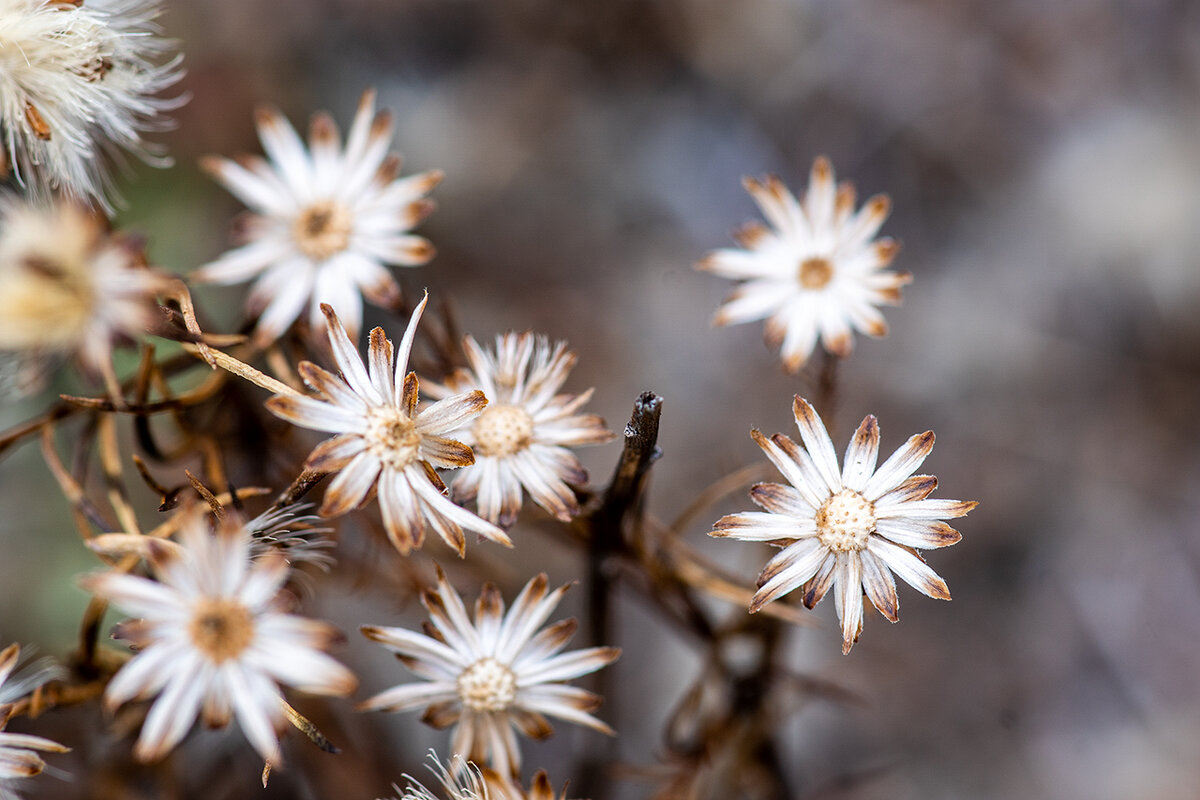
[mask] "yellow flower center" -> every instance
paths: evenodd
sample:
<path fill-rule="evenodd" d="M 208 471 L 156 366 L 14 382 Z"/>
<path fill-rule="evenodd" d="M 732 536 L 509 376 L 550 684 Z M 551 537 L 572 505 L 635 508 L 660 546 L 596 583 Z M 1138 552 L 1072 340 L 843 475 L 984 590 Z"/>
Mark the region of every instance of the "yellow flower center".
<path fill-rule="evenodd" d="M 489 405 L 474 423 L 475 450 L 482 455 L 500 457 L 508 456 L 519 452 L 528 446 L 533 436 L 534 422 L 529 413 L 519 406 L 503 404 Z"/>
<path fill-rule="evenodd" d="M 301 251 L 310 258 L 317 261 L 323 261 L 347 248 L 353 228 L 353 217 L 349 209 L 336 201 L 327 200 L 315 203 L 304 209 L 295 220 L 292 231 L 294 240 Z"/>
<path fill-rule="evenodd" d="M 833 264 L 825 257 L 811 257 L 803 260 L 798 267 L 797 278 L 802 287 L 809 290 L 815 290 L 823 288 L 830 283 L 834 274 Z"/>
<path fill-rule="evenodd" d="M 857 552 L 866 547 L 870 534 L 874 531 L 876 523 L 873 504 L 858 493 L 849 489 L 844 489 L 829 497 L 816 512 L 815 519 L 820 543 L 828 549 L 837 552 Z"/>
<path fill-rule="evenodd" d="M 188 633 L 193 646 L 216 665 L 239 656 L 250 646 L 255 636 L 254 619 L 249 610 L 239 601 L 229 598 L 204 598 L 198 602 L 188 628 Z"/>
<path fill-rule="evenodd" d="M 382 462 L 396 469 L 401 469 L 417 459 L 421 438 L 412 421 L 400 409 L 389 407 L 373 407 L 368 410 L 366 431 L 363 435 L 368 451 Z"/>
<path fill-rule="evenodd" d="M 497 712 L 505 710 L 514 702 L 517 688 L 515 673 L 506 665 L 489 656 L 472 663 L 457 679 L 457 689 L 464 707 L 471 710 Z"/>

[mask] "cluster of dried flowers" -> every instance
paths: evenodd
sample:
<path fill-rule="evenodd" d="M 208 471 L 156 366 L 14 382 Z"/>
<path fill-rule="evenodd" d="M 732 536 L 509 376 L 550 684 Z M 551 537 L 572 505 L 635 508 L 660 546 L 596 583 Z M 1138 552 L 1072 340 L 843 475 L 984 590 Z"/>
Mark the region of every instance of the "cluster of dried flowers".
<path fill-rule="evenodd" d="M 701 596 L 736 600 L 779 621 L 798 618 L 794 605 L 777 600 L 794 591 L 810 609 L 833 587 L 845 654 L 861 635 L 864 597 L 888 620 L 899 618 L 895 574 L 931 598 L 950 599 L 946 584 L 918 554 L 960 540 L 945 520 L 965 515 L 975 503 L 931 498 L 937 479 L 914 474 L 933 448 L 933 432 L 915 435 L 879 465 L 880 429 L 868 415 L 852 437 L 841 466 L 815 405 L 796 395 L 792 406 L 802 441 L 751 434 L 788 483 L 753 485 L 749 497 L 762 508 L 717 519 L 710 535 L 780 546 L 750 592 L 698 556 L 683 535 L 645 518 L 639 498 L 654 451 L 661 401 L 648 393 L 638 401 L 612 485 L 594 490 L 573 448 L 613 439 L 602 418 L 582 411 L 592 394 L 562 392 L 576 358 L 564 344 L 527 332 L 501 334 L 490 347 L 466 335 L 459 350 L 419 329 L 428 297 L 411 308 L 397 344 L 376 326 L 360 351 L 364 298 L 401 319 L 406 298 L 388 266 L 419 266 L 433 258 L 433 245 L 411 231 L 434 207 L 426 196 L 442 177 L 439 170 L 401 177 L 389 118 L 365 92 L 344 146 L 329 114 L 314 115 L 307 146 L 280 113 L 264 109 L 256 120 L 266 157 L 210 158 L 204 167 L 249 208 L 238 247 L 190 274 L 193 282 L 238 283 L 254 278 L 242 332 L 215 334 L 192 302 L 187 282 L 150 266 L 140 242 L 108 224 L 109 182 L 98 154 L 120 149 L 145 154 L 139 132 L 161 127 L 172 101 L 154 97 L 181 75 L 170 44 L 153 34 L 157 4 L 148 0 L 0 1 L 0 117 L 16 187 L 0 198 L 0 357 L 19 368 L 8 393 L 36 392 L 39 377 L 69 358 L 104 390 L 96 397 L 65 397 L 36 418 L 0 435 L 0 451 L 40 434 L 47 465 L 75 511 L 81 537 L 106 567 L 79 579 L 93 598 L 70 672 L 40 669 L 9 684 L 19 654 L 16 644 L 0 653 L 0 721 L 101 695 L 107 710 L 135 705 L 145 713 L 131 753 L 140 762 L 166 758 L 199 720 L 217 729 L 235 721 L 269 769 L 284 764 L 281 737 L 290 724 L 328 750 L 325 737 L 285 699 L 283 687 L 312 695 L 349 696 L 359 679 L 330 653 L 343 638 L 333 625 L 298 614 L 303 581 L 314 569 L 337 572 L 338 542 L 378 532 L 412 567 L 429 620 L 421 630 L 366 624 L 360 632 L 393 653 L 415 677 L 359 702 L 358 711 L 422 711 L 424 723 L 451 728 L 449 768 L 434 759 L 436 775 L 449 797 L 555 797 L 545 771 L 524 788 L 519 733 L 538 740 L 552 733 L 548 716 L 613 734 L 597 716 L 601 696 L 569 683 L 613 663 L 621 651 L 604 643 L 564 652 L 578 625 L 571 618 L 548 624 L 568 585 L 551 591 L 545 573 L 529 579 L 507 610 L 500 588 L 484 583 L 471 616 L 447 572 L 419 554 L 429 531 L 464 559 L 468 535 L 513 549 L 526 495 L 544 512 L 528 511 L 598 562 L 619 560 L 642 578 L 671 620 L 716 642 L 716 630 L 750 630 L 747 613 L 719 625 Z M 909 274 L 888 270 L 898 245 L 875 237 L 889 211 L 886 197 L 872 198 L 862 209 L 822 157 L 800 202 L 773 176 L 746 185 L 773 227 L 749 224 L 737 236 L 744 249 L 718 249 L 697 266 L 742 282 L 716 315 L 718 325 L 766 318 L 766 335 L 792 373 L 805 366 L 819 341 L 833 358 L 850 354 L 854 330 L 878 337 L 887 331 L 877 306 L 897 303 Z M 265 390 L 262 408 L 295 427 L 281 427 L 264 414 L 241 421 L 266 443 L 248 454 L 234 436 L 195 421 L 199 410 L 218 407 L 248 382 Z M 42 737 L 0 732 L 0 798 L 45 766 L 41 755 L 67 749 Z M 96 445 L 106 488 L 91 490 L 80 457 L 68 468 L 58 454 L 57 429 L 82 418 L 77 446 Z M 714 735 L 686 746 L 668 742 L 686 763 L 667 781 L 667 794 L 716 767 Z M 155 526 L 122 490 L 122 469 L 130 463 L 163 500 Z M 129 615 L 112 633 L 133 651 L 98 646 L 95 636 L 108 603 Z M 226 470 L 259 478 L 288 474 L 284 487 L 237 489 Z M 125 376 L 113 364 L 114 347 L 140 345 L 140 364 Z M 305 456 L 294 447 L 298 427 L 328 435 Z M 116 426 L 128 418 L 136 429 L 137 452 L 124 451 Z M 185 353 L 160 358 L 147 334 L 180 343 Z M 419 340 L 434 354 L 420 379 L 412 366 Z M 720 712 L 697 708 L 676 715 L 710 715 L 698 729 L 721 730 Z M 327 479 L 315 516 L 302 498 Z M 605 572 L 594 568 L 592 598 L 604 598 Z M 254 517 L 246 509 L 266 493 L 276 498 Z M 433 796 L 411 781 L 404 798 Z M 778 668 L 767 651 L 760 670 Z"/>

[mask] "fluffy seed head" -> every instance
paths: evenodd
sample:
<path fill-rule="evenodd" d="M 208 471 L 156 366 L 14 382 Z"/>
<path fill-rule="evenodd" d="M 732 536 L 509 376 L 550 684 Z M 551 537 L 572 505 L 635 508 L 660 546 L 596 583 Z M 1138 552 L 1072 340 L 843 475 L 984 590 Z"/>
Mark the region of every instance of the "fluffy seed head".
<path fill-rule="evenodd" d="M 77 198 L 95 200 L 111 212 L 106 196 L 111 184 L 108 164 L 124 150 L 156 166 L 170 164 L 140 138 L 143 132 L 168 127 L 162 113 L 180 105 L 181 100 L 152 97 L 181 78 L 180 57 L 169 55 L 175 44 L 160 37 L 154 20 L 160 12 L 158 0 L 89 0 L 85 3 L 55 2 L 51 0 L 0 0 L 0 121 L 9 168 L 14 169 L 18 179 L 40 196 L 57 190 Z"/>

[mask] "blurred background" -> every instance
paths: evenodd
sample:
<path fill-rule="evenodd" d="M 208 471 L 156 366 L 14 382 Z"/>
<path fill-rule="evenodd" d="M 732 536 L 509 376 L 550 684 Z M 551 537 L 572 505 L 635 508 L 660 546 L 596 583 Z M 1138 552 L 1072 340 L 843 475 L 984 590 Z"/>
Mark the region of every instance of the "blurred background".
<path fill-rule="evenodd" d="M 169 3 L 161 24 L 186 53 L 188 103 L 164 140 L 178 163 L 168 171 L 141 170 L 121 184 L 128 204 L 116 222 L 146 234 L 153 261 L 182 274 L 224 252 L 237 202 L 197 170 L 200 155 L 260 151 L 251 120 L 256 103 L 276 104 L 299 126 L 317 109 L 330 109 L 346 130 L 361 91 L 373 85 L 395 117 L 406 172 L 445 169 L 436 212 L 419 229 L 440 251 L 429 266 L 395 271 L 410 298 L 423 289 L 452 304 L 462 328 L 482 339 L 513 328 L 567 339 L 581 357 L 567 390 L 597 389 L 592 405 L 618 434 L 643 389 L 664 397 L 660 458 L 651 477 L 649 511 L 669 521 L 712 481 L 763 459 L 748 430 L 794 432 L 791 395 L 813 393 L 815 372 L 787 376 L 756 324 L 713 330 L 708 321 L 731 285 L 691 266 L 758 212 L 739 179 L 775 172 L 799 194 L 815 156 L 826 153 L 863 198 L 886 191 L 895 207 L 882 232 L 904 242 L 895 266 L 915 275 L 883 341 L 858 337 L 856 354 L 842 366 L 832 433 L 839 450 L 864 414 L 878 415 L 886 454 L 914 433 L 934 428 L 939 445 L 923 469 L 940 477 L 940 497 L 980 500 L 955 547 L 927 555 L 956 598 L 947 605 L 902 586 L 899 625 L 869 611 L 861 642 L 844 658 L 830 601 L 812 612 L 819 625 L 790 631 L 786 653 L 796 669 L 847 688 L 855 702 L 812 699 L 797 710 L 778 743 L 797 798 L 1194 798 L 1200 794 L 1200 452 L 1193 423 L 1200 375 L 1200 5 L 1182 0 L 1140 2 L 689 0 L 296 0 Z M 86 599 L 72 576 L 93 566 L 32 442 L 0 462 L 0 642 L 32 642 L 50 656 L 69 652 Z M 609 756 L 627 768 L 615 796 L 646 797 L 666 718 L 699 669 L 698 654 L 631 595 L 622 595 L 616 629 L 623 652 L 601 715 L 621 733 Z M 347 702 L 332 723 L 347 750 L 381 735 L 397 749 L 369 766 L 347 757 L 340 792 L 276 788 L 274 796 L 377 797 L 405 770 L 422 778 L 424 750 L 448 743 L 409 714 L 355 723 Z M 354 630 L 360 623 L 406 624 L 424 617 L 409 598 L 345 582 L 307 605 L 351 635 L 340 654 L 362 677 L 359 699 L 410 677 Z M 541 527 L 518 523 L 514 554 L 484 554 L 509 597 L 538 569 L 560 582 L 583 576 L 579 554 Z M 53 761 L 76 779 L 28 781 L 30 798 L 102 796 L 97 774 L 129 745 L 110 741 Z M 754 580 L 766 551 L 704 536 L 718 515 L 751 507 L 743 494 L 708 511 L 686 533 L 691 545 Z M 525 749 L 528 767 L 547 766 L 556 785 L 570 779 L 581 752 L 607 752 L 601 736 L 560 725 L 554 741 Z M 257 780 L 254 759 L 238 732 L 194 734 L 185 758 L 236 760 L 238 792 Z M 16 727 L 69 741 L 71 726 L 106 725 L 93 708 Z M 209 317 L 233 326 L 245 287 L 198 292 Z M 583 451 L 595 483 L 606 483 L 620 448 L 618 443 Z M 36 414 L 53 392 L 0 407 L 0 428 Z M 238 796 L 213 784 L 205 797 Z M 291 761 L 310 757 L 293 742 Z"/>

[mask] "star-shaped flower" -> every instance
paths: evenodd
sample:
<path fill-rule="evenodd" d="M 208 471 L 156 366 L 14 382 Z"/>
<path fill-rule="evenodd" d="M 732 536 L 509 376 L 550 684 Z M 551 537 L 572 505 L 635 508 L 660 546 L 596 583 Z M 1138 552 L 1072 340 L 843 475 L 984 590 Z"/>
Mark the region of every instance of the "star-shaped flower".
<path fill-rule="evenodd" d="M 406 370 L 418 322 L 428 299 L 427 294 L 412 314 L 397 354 L 381 327 L 371 331 L 367 366 L 331 307 L 322 306 L 328 321 L 329 340 L 340 378 L 308 361 L 298 367 L 304 381 L 320 395 L 320 399 L 280 394 L 266 401 L 269 411 L 299 426 L 337 434 L 316 447 L 306 461 L 306 469 L 323 472 L 341 471 L 327 489 L 319 514 L 333 517 L 354 509 L 376 487 L 385 528 L 393 544 L 404 554 L 422 545 L 427 522 L 461 556 L 465 551 L 463 528 L 510 547 L 512 542 L 502 529 L 457 505 L 445 496 L 446 487 L 433 468 L 452 469 L 470 465 L 474 460 L 470 447 L 445 435 L 477 417 L 488 403 L 482 392 L 470 391 L 443 399 L 418 412 L 419 384 L 416 374 Z"/>
<path fill-rule="evenodd" d="M 755 429 L 751 435 L 792 486 L 768 483 L 753 486 L 750 498 L 766 511 L 728 515 L 716 522 L 710 536 L 765 542 L 784 548 L 763 568 L 750 612 L 799 587 L 805 607 L 811 608 L 834 586 L 836 610 L 843 631 L 843 653 L 848 653 L 861 633 L 863 616 L 862 591 L 888 621 L 897 622 L 899 605 L 893 573 L 931 598 L 951 599 L 945 582 L 927 566 L 916 550 L 949 546 L 961 540 L 961 535 L 941 520 L 965 516 L 977 502 L 928 498 L 938 484 L 934 476 L 912 475 L 934 448 L 933 431 L 915 435 L 876 469 L 879 447 L 879 428 L 874 415 L 865 417 L 847 449 L 843 468 L 839 470 L 834 447 L 819 416 L 808 402 L 796 395 L 793 408 L 804 449 L 782 433 L 768 439 Z"/>
<path fill-rule="evenodd" d="M 551 346 L 545 337 L 510 332 L 496 337 L 494 351 L 485 351 L 470 335 L 464 338 L 464 349 L 472 369 L 455 371 L 443 385 L 432 384 L 426 391 L 435 398 L 470 389 L 481 389 L 490 403 L 472 425 L 456 434 L 474 450 L 475 464 L 457 473 L 450 489 L 455 502 L 476 501 L 480 515 L 507 528 L 515 521 L 522 504 L 522 487 L 541 506 L 561 521 L 568 521 L 580 511 L 572 486 L 585 485 L 589 476 L 569 447 L 606 442 L 614 438 L 599 415 L 576 413 L 592 396 L 591 388 L 579 395 L 557 393 L 577 359 L 563 341 Z"/>
<path fill-rule="evenodd" d="M 260 313 L 255 334 L 261 344 L 275 340 L 295 321 L 307 303 L 314 331 L 320 327 L 322 302 L 337 308 L 347 329 L 356 337 L 361 325 L 363 294 L 375 304 L 389 306 L 399 299 L 400 288 L 384 265 L 414 266 L 428 263 L 435 251 L 428 240 L 407 232 L 433 211 L 433 202 L 423 197 L 443 178 L 437 169 L 399 179 L 400 158 L 388 153 L 394 123 L 387 112 L 374 113 L 375 92 L 364 92 L 344 150 L 333 117 L 323 112 L 312 117 L 307 150 L 290 123 L 274 108 L 258 111 L 256 125 L 269 161 L 259 157 L 241 157 L 236 161 L 218 157 L 207 158 L 202 166 L 252 210 L 239 231 L 243 243 L 193 274 L 197 280 L 226 284 L 238 283 L 259 275 L 248 300 L 250 314 Z"/>
<path fill-rule="evenodd" d="M 618 648 L 599 647 L 559 654 L 578 626 L 572 618 L 538 631 L 559 602 L 568 585 L 547 594 L 547 575 L 540 574 L 527 583 L 507 614 L 498 588 L 486 583 L 476 605 L 473 625 L 461 599 L 439 568 L 437 591 L 425 591 L 421 601 L 432 617 L 424 635 L 400 628 L 365 626 L 362 633 L 396 653 L 403 663 L 426 682 L 402 684 L 372 697 L 360 706 L 364 710 L 404 711 L 425 706 L 424 721 L 439 728 L 454 724 L 451 749 L 480 765 L 486 764 L 502 775 L 519 776 L 520 753 L 513 727 L 533 738 L 544 738 L 553 732 L 543 713 L 612 734 L 611 729 L 588 712 L 597 708 L 601 699 L 591 692 L 561 683 L 605 667 L 621 654 Z"/>
<path fill-rule="evenodd" d="M 784 366 L 793 373 L 805 364 L 820 337 L 827 351 L 843 357 L 852 351 L 854 329 L 875 337 L 886 336 L 887 326 L 876 306 L 899 304 L 902 287 L 912 281 L 910 273 L 887 270 L 900 246 L 891 239 L 872 240 L 889 213 L 890 201 L 885 195 L 874 196 L 856 213 L 854 187 L 847 182 L 837 186 L 830 162 L 822 156 L 814 162 L 807 194 L 800 203 L 776 177 L 770 175 L 763 180 L 747 179 L 744 184 L 774 229 L 755 222 L 743 227 L 736 236 L 745 249 L 721 249 L 708 254 L 696 267 L 741 282 L 713 319 L 718 326 L 766 318 L 765 335 L 771 347 L 780 347 Z"/>
<path fill-rule="evenodd" d="M 279 683 L 313 694 L 346 696 L 358 685 L 352 673 L 324 652 L 342 636 L 331 625 L 287 613 L 290 597 L 281 590 L 291 571 L 282 553 L 268 553 L 252 559 L 250 534 L 243 525 L 227 518 L 212 531 L 205 515 L 197 513 L 183 525 L 178 545 L 150 540 L 149 560 L 158 581 L 114 571 L 86 575 L 81 581 L 84 588 L 136 616 L 119 624 L 113 636 L 129 641 L 139 651 L 110 681 L 103 700 L 110 710 L 130 701 L 156 695 L 133 752 L 140 761 L 160 759 L 184 737 L 199 714 L 210 727 L 224 727 L 235 715 L 246 737 L 268 764 L 282 763 L 277 735 L 287 725 Z"/>

